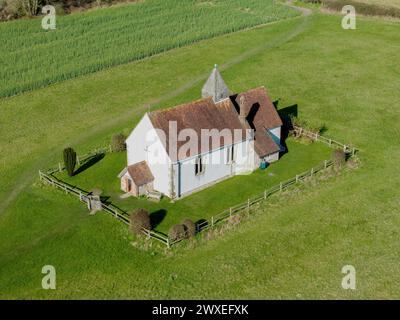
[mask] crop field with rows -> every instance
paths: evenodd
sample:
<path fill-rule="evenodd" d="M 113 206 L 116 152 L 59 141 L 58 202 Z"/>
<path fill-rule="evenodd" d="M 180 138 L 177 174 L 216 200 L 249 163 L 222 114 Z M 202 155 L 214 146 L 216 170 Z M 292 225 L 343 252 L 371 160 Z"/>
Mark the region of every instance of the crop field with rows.
<path fill-rule="evenodd" d="M 22 20 L 0 24 L 0 97 L 10 96 L 89 73 L 113 66 L 140 59 L 201 40 L 298 15 L 296 11 L 276 3 L 272 0 L 217 0 L 211 1 L 189 0 L 147 0 L 138 3 L 105 9 L 100 9 L 74 15 L 57 17 L 56 30 L 44 30 L 41 26 L 41 19 Z"/>

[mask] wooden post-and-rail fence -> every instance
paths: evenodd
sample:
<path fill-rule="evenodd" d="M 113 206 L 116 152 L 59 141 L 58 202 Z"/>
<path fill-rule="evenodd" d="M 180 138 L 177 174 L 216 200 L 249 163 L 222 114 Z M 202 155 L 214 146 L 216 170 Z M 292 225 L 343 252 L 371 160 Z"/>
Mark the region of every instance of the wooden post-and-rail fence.
<path fill-rule="evenodd" d="M 293 185 L 302 181 L 308 177 L 311 177 L 317 173 L 330 167 L 334 164 L 332 160 L 326 160 L 319 165 L 299 174 L 292 178 L 282 182 L 266 190 L 261 194 L 248 199 L 247 201 L 229 208 L 214 216 L 196 225 L 198 234 L 208 229 L 216 226 L 227 220 L 234 215 L 240 214 L 246 212 L 249 216 L 252 206 L 266 200 L 272 195 L 278 192 L 281 192 Z M 66 170 L 60 163 L 57 168 L 51 169 L 45 172 L 39 171 L 39 176 L 41 181 L 57 188 L 67 193 L 78 197 L 81 202 L 87 203 L 91 194 L 88 192 L 67 184 L 56 178 L 52 175 L 56 172 Z M 357 149 L 349 145 L 343 144 L 335 140 L 324 137 L 317 133 L 312 132 L 298 126 L 294 126 L 294 131 L 297 136 L 305 136 L 311 139 L 325 143 L 331 147 L 341 148 L 345 152 L 352 156 L 356 153 Z M 102 203 L 101 206 L 103 211 L 107 212 L 125 224 L 130 225 L 129 215 L 125 212 L 111 204 Z M 142 232 L 149 238 L 159 241 L 169 248 L 173 245 L 181 241 L 182 239 L 172 241 L 169 237 L 162 233 L 153 230 L 143 229 Z M 78 157 L 79 163 L 83 162 L 97 154 L 111 152 L 110 146 L 105 148 L 98 149 L 93 153 Z"/>
<path fill-rule="evenodd" d="M 309 131 L 301 127 L 294 125 L 293 128 L 294 128 L 294 132 L 296 136 L 305 136 L 315 141 L 323 142 L 324 143 L 331 147 L 335 147 L 341 149 L 345 152 L 350 154 L 354 156 L 357 150 L 356 148 L 350 145 L 347 145 L 330 138 L 325 137 L 320 134 L 321 133 L 317 133 L 310 131 Z"/>

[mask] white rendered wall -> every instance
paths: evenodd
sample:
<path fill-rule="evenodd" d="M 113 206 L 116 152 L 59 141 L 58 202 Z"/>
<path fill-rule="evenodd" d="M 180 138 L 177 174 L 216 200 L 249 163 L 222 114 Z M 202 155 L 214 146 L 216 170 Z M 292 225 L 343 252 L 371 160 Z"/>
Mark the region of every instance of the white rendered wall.
<path fill-rule="evenodd" d="M 277 139 L 278 137 L 280 141 L 281 137 L 281 128 L 280 126 L 269 130 L 270 132 L 271 133 L 277 137 Z"/>
<path fill-rule="evenodd" d="M 227 161 L 227 151 L 230 146 L 215 150 L 202 156 L 203 162 L 205 166 L 204 172 L 198 175 L 195 174 L 195 168 L 196 158 L 194 157 L 181 161 L 179 165 L 174 165 L 174 168 L 176 180 L 176 196 L 183 196 L 191 193 L 194 191 L 200 189 L 236 174 L 240 174 L 246 172 L 254 171 L 254 156 L 250 151 L 250 145 L 248 141 L 238 143 L 234 145 L 234 163 Z M 180 182 L 178 180 L 180 176 Z"/>
<path fill-rule="evenodd" d="M 170 197 L 169 168 L 171 162 L 159 137 L 154 130 L 153 126 L 147 114 L 144 115 L 144 116 L 126 140 L 127 152 L 128 166 L 142 161 L 146 161 L 154 177 L 154 190 L 158 191 Z"/>

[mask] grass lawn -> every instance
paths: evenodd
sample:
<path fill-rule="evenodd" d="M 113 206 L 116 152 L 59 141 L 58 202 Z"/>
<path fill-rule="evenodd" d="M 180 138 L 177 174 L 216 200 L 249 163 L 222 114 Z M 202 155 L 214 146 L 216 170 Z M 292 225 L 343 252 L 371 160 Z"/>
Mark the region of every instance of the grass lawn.
<path fill-rule="evenodd" d="M 120 180 L 116 177 L 126 164 L 126 152 L 108 154 L 98 162 L 84 171 L 72 177 L 68 176 L 65 171 L 55 175 L 61 180 L 88 191 L 94 188 L 99 188 L 103 191 L 102 195 L 108 197 L 111 202 L 127 212 L 132 212 L 138 208 L 146 208 L 158 223 L 155 230 L 167 233 L 170 227 L 175 224 L 180 223 L 186 218 L 190 218 L 195 222 L 202 219 L 207 219 L 230 207 L 244 202 L 250 197 L 261 194 L 264 190 L 293 177 L 297 174 L 305 171 L 331 157 L 332 149 L 321 143 L 306 144 L 297 142 L 289 137 L 287 141 L 289 152 L 282 157 L 278 162 L 274 163 L 265 170 L 258 170 L 250 175 L 236 176 L 177 201 L 172 204 L 168 198 L 164 198 L 158 203 L 152 202 L 143 197 L 139 198 L 132 197 L 125 199 L 121 199 Z"/>
<path fill-rule="evenodd" d="M 399 22 L 359 17 L 356 30 L 342 30 L 341 15 L 314 14 L 310 16 L 281 21 L 271 25 L 204 41 L 145 60 L 117 67 L 0 101 L 0 298 L 51 299 L 71 298 L 194 299 L 231 298 L 322 299 L 400 298 L 400 260 L 398 252 L 400 247 L 400 176 L 396 170 L 400 156 L 400 116 L 398 105 L 400 98 L 400 35 Z M 287 199 L 280 205 L 266 207 L 263 214 L 255 215 L 233 233 L 222 235 L 191 250 L 175 248 L 168 256 L 152 249 L 144 251 L 131 246 L 125 226 L 106 214 L 88 215 L 86 209 L 75 199 L 51 188 L 37 186 L 38 170 L 58 162 L 63 148 L 71 145 L 81 154 L 109 141 L 113 133 L 123 131 L 129 134 L 150 103 L 155 109 L 197 99 L 202 85 L 215 63 L 221 64 L 222 74 L 231 91 L 240 91 L 262 85 L 267 87 L 272 99 L 280 99 L 279 108 L 297 104 L 299 116 L 317 124 L 326 124 L 327 135 L 360 147 L 361 165 L 358 169 L 327 181 Z M 55 265 L 57 272 L 57 290 L 41 290 L 42 267 L 47 264 Z M 343 290 L 341 269 L 346 263 L 355 266 L 357 273 L 357 290 Z"/>

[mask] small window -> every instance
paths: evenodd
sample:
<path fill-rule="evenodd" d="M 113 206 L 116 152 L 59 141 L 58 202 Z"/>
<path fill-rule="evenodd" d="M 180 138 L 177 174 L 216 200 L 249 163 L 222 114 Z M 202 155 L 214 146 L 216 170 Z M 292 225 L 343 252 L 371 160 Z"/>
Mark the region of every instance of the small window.
<path fill-rule="evenodd" d="M 205 169 L 204 163 L 202 158 L 200 155 L 197 159 L 196 157 L 195 168 L 195 175 L 199 175 L 203 173 L 204 173 Z"/>
<path fill-rule="evenodd" d="M 234 145 L 233 145 L 227 148 L 226 164 L 230 164 L 234 162 Z"/>

